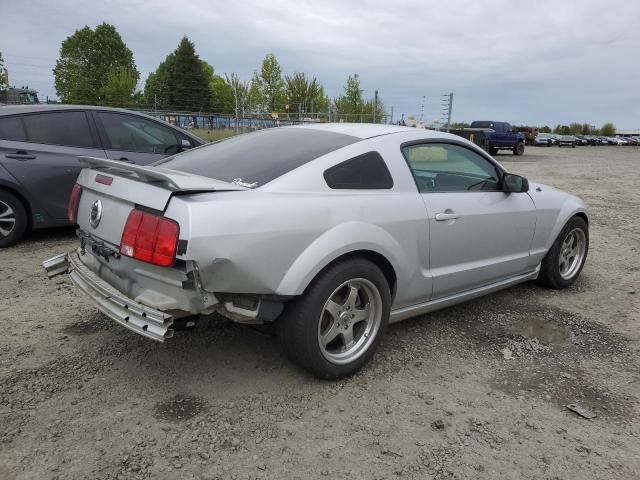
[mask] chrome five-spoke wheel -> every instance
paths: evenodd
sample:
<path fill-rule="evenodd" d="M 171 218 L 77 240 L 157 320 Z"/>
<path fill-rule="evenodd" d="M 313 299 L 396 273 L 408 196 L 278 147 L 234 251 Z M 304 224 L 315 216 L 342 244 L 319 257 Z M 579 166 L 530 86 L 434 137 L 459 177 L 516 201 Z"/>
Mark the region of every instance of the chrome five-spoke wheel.
<path fill-rule="evenodd" d="M 559 272 L 561 277 L 566 280 L 572 279 L 581 268 L 586 251 L 586 236 L 584 231 L 580 228 L 574 228 L 567 233 L 562 242 L 558 259 L 559 263 Z"/>
<path fill-rule="evenodd" d="M 330 362 L 336 364 L 343 364 L 348 363 L 356 359 L 366 351 L 375 337 L 380 326 L 382 318 L 382 301 L 379 291 L 371 281 L 363 278 L 354 278 L 344 282 L 335 289 L 324 305 L 318 325 L 318 341 L 323 356 Z"/>
<path fill-rule="evenodd" d="M 301 366 L 320 378 L 329 379 L 343 378 L 356 372 L 371 358 L 380 342 L 389 320 L 392 288 L 388 278 L 376 264 L 364 258 L 351 257 L 330 265 L 315 278 L 303 294 L 289 303 L 283 315 L 277 320 L 276 327 L 280 343 L 286 354 Z"/>

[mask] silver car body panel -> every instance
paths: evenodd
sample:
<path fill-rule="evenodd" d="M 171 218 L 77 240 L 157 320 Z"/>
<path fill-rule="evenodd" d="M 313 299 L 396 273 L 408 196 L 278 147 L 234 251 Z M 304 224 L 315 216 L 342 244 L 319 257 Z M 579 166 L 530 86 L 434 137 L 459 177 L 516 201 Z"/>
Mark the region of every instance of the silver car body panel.
<path fill-rule="evenodd" d="M 102 258 L 90 252 L 78 257 L 87 269 L 134 301 L 162 311 L 175 310 L 192 313 L 209 313 L 219 302 L 216 295 L 227 293 L 252 295 L 299 296 L 322 269 L 341 256 L 361 251 L 385 260 L 391 266 L 396 279 L 391 316 L 392 322 L 473 298 L 536 277 L 541 260 L 568 219 L 577 214 L 586 214 L 586 205 L 579 198 L 533 182 L 528 193 L 479 192 L 418 194 L 416 183 L 399 147 L 404 143 L 417 141 L 453 143 L 466 146 L 507 171 L 474 144 L 454 135 L 410 128 L 351 124 L 327 124 L 288 128 L 313 128 L 346 133 L 363 139 L 309 162 L 255 189 L 156 167 L 115 166 L 102 159 L 88 160 L 95 169 L 84 169 L 77 181 L 84 187 L 77 215 L 81 231 L 117 250 L 128 213 L 136 206 L 154 208 L 180 224 L 180 239 L 186 241 L 173 268 L 157 267 L 125 257 Z M 352 157 L 375 150 L 383 157 L 395 183 L 390 190 L 333 190 L 324 182 L 323 171 Z M 103 219 L 95 229 L 90 226 L 90 207 L 99 198 L 103 204 Z M 435 222 L 436 214 L 454 208 L 461 218 Z M 94 182 L 97 173 L 109 174 L 114 180 L 110 186 Z"/>

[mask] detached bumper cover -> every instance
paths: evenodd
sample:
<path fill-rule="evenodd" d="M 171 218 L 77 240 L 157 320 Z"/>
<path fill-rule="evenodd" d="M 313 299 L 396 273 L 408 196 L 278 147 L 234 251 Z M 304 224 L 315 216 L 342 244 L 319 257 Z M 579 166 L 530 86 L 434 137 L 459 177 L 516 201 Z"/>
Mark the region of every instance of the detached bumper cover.
<path fill-rule="evenodd" d="M 139 334 L 160 342 L 172 337 L 174 332 L 171 327 L 174 321 L 173 317 L 159 310 L 153 309 L 139 303 L 127 297 L 111 286 L 82 264 L 77 252 L 66 253 L 46 260 L 42 263 L 50 278 L 59 274 L 68 273 L 72 281 L 81 292 L 103 313 L 125 327 Z"/>

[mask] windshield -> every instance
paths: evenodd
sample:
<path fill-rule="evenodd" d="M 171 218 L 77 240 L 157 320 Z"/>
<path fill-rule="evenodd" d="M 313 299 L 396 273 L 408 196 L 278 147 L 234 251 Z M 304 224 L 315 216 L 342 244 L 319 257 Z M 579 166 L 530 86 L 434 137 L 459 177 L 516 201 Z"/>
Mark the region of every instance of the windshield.
<path fill-rule="evenodd" d="M 154 163 L 165 168 L 191 173 L 252 188 L 260 186 L 321 156 L 360 140 L 353 136 L 320 130 L 300 128 L 271 128 L 230 138 L 194 149 L 173 157 Z"/>

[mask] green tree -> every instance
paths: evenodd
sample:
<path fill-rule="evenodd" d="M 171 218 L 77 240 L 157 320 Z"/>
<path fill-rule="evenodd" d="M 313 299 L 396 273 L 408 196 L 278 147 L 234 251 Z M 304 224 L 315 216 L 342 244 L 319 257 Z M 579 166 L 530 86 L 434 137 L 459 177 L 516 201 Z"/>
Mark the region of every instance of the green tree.
<path fill-rule="evenodd" d="M 356 73 L 347 77 L 343 95 L 334 100 L 335 111 L 339 115 L 346 115 L 346 120 L 351 121 L 374 122 L 378 123 L 383 121 L 385 115 L 383 102 L 380 99 L 364 100 L 359 75 Z"/>
<path fill-rule="evenodd" d="M 169 79 L 171 106 L 178 109 L 182 109 L 200 111 L 209 109 L 211 101 L 211 95 L 209 87 L 209 78 L 207 66 L 205 66 L 196 53 L 194 44 L 186 37 L 183 37 L 174 53 L 174 69 Z"/>
<path fill-rule="evenodd" d="M 355 74 L 348 77 L 344 88 L 344 92 L 342 96 L 335 100 L 336 109 L 338 114 L 361 114 L 363 103 L 363 96 L 362 98 L 363 91 L 361 88 L 359 76 L 356 72 Z"/>
<path fill-rule="evenodd" d="M 579 123 L 575 122 L 571 122 L 569 126 L 570 134 L 573 135 L 579 135 L 581 134 L 583 129 L 583 125 Z"/>
<path fill-rule="evenodd" d="M 600 129 L 600 134 L 603 136 L 615 136 L 616 132 L 616 128 L 614 124 L 610 122 L 606 122 Z"/>
<path fill-rule="evenodd" d="M 286 100 L 285 83 L 282 77 L 282 69 L 274 54 L 267 54 L 262 62 L 260 71 L 255 73 L 252 82 L 253 93 L 257 94 L 257 98 L 263 110 L 267 112 L 276 112 L 284 110 Z"/>
<path fill-rule="evenodd" d="M 225 73 L 225 82 L 232 94 L 233 110 L 238 117 L 243 114 L 250 98 L 250 83 L 246 81 L 242 81 L 237 73 L 232 73 L 228 75 Z"/>
<path fill-rule="evenodd" d="M 185 35 L 180 42 L 176 50 L 165 58 L 154 72 L 149 75 L 145 83 L 144 100 L 148 105 L 152 105 L 160 109 L 203 111 L 210 109 L 212 96 L 210 88 L 210 82 L 213 76 L 213 68 L 199 58 L 195 51 L 194 45 Z"/>
<path fill-rule="evenodd" d="M 559 124 L 554 128 L 553 133 L 561 135 L 570 135 L 571 133 L 570 127 L 566 125 L 561 125 Z"/>
<path fill-rule="evenodd" d="M 8 88 L 8 72 L 4 64 L 4 60 L 2 56 L 2 53 L 0 51 L 0 88 Z"/>
<path fill-rule="evenodd" d="M 583 128 L 582 129 L 581 133 L 584 135 L 589 135 L 593 133 L 592 130 L 593 130 L 592 126 L 587 123 L 584 123 L 581 128 Z"/>
<path fill-rule="evenodd" d="M 540 133 L 552 133 L 552 129 L 548 126 L 546 125 L 542 127 L 539 130 Z"/>
<path fill-rule="evenodd" d="M 290 76 L 285 76 L 286 94 L 289 113 L 307 113 L 324 112 L 328 111 L 329 99 L 324 93 L 324 89 L 314 76 L 310 79 L 306 77 L 305 73 L 297 72 Z"/>
<path fill-rule="evenodd" d="M 209 81 L 209 86 L 211 93 L 211 107 L 212 111 L 222 113 L 231 113 L 234 109 L 234 100 L 233 91 L 227 83 L 224 78 L 214 74 Z"/>
<path fill-rule="evenodd" d="M 93 30 L 86 26 L 65 39 L 62 43 L 60 50 L 60 56 L 53 70 L 56 91 L 62 102 L 69 103 L 99 104 L 104 101 L 106 94 L 105 88 L 110 72 L 126 69 L 138 80 L 139 74 L 134 63 L 132 51 L 128 49 L 115 27 L 104 22 Z"/>
<path fill-rule="evenodd" d="M 114 68 L 109 71 L 104 89 L 104 98 L 103 103 L 110 106 L 121 107 L 129 107 L 135 103 L 134 96 L 138 78 L 138 72 L 125 68 Z"/>

